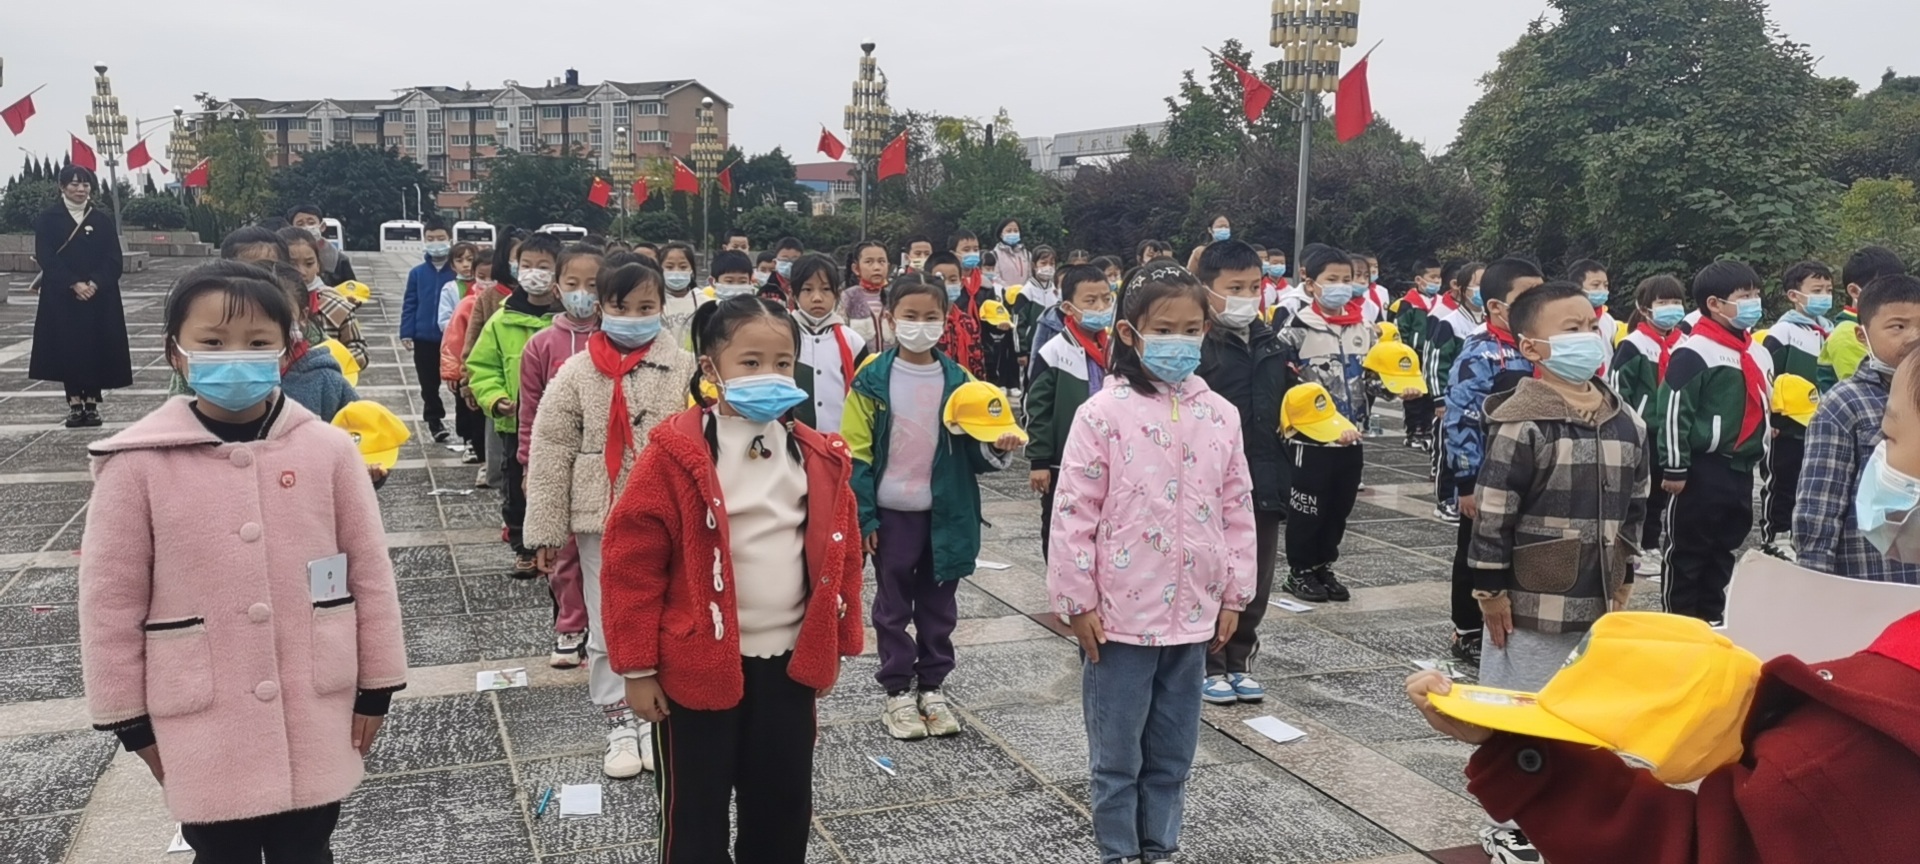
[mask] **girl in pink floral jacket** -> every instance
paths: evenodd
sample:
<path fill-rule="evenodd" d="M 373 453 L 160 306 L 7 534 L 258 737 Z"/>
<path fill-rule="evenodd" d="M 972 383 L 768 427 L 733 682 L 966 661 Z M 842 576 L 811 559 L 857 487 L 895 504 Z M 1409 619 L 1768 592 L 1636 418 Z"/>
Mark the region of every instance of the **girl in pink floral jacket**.
<path fill-rule="evenodd" d="M 1237 410 L 1195 374 L 1208 318 L 1204 287 L 1181 267 L 1166 262 L 1137 272 L 1120 296 L 1110 379 L 1077 413 L 1061 459 L 1047 578 L 1056 611 L 1069 616 L 1083 653 L 1083 707 L 1089 743 L 1095 837 L 1102 861 L 1167 859 L 1177 851 L 1184 792 L 1197 741 L 1206 651 L 1222 648 L 1254 594 L 1255 529 L 1250 482 Z"/>

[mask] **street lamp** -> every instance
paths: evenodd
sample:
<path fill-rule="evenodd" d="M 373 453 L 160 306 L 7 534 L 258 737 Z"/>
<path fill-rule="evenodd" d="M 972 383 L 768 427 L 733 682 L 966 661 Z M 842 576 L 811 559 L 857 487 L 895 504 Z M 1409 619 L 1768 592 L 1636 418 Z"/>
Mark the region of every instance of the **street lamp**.
<path fill-rule="evenodd" d="M 710 242 L 709 203 L 711 193 L 710 186 L 714 181 L 725 150 L 720 144 L 713 111 L 714 101 L 710 96 L 701 101 L 696 130 L 696 140 L 691 151 L 695 169 L 701 182 L 702 216 L 702 249 L 708 257 L 709 266 L 712 259 Z"/>
<path fill-rule="evenodd" d="M 845 108 L 844 123 L 850 137 L 849 152 L 853 155 L 858 173 L 861 208 L 861 240 L 867 238 L 869 171 L 885 146 L 884 139 L 891 125 L 892 115 L 887 99 L 887 80 L 873 56 L 876 43 L 866 42 L 860 45 L 863 52 L 857 77 L 853 83 L 852 102 Z"/>
<path fill-rule="evenodd" d="M 617 183 L 621 184 L 616 192 L 620 205 L 621 230 L 620 237 L 624 240 L 628 234 L 630 219 L 628 202 L 633 185 L 638 176 L 636 161 L 630 143 L 628 126 L 617 126 L 615 132 L 615 148 L 610 158 L 610 172 Z"/>
<path fill-rule="evenodd" d="M 92 112 L 87 119 L 87 126 L 109 170 L 109 191 L 117 233 L 123 236 L 115 238 L 124 246 L 117 174 L 118 158 L 128 126 L 128 119 L 119 110 L 118 99 L 113 95 L 105 62 L 94 65 L 96 92 L 92 100 Z"/>
<path fill-rule="evenodd" d="M 1341 49 L 1356 45 L 1360 0 L 1272 0 L 1270 46 L 1284 49 L 1284 73 L 1279 90 L 1297 96 L 1297 112 L 1301 123 L 1297 185 L 1295 245 L 1291 259 L 1298 266 L 1306 244 L 1306 229 L 1312 130 L 1323 111 L 1319 94 L 1336 92 L 1339 82 Z"/>

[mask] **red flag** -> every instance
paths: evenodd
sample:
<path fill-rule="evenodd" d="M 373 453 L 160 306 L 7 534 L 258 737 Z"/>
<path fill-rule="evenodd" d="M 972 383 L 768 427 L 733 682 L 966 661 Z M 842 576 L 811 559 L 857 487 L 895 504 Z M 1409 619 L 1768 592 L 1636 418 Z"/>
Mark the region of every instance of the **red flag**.
<path fill-rule="evenodd" d="M 673 191 L 691 194 L 698 193 L 700 189 L 700 185 L 697 175 L 680 160 L 676 157 L 674 161 L 674 177 L 672 187 Z"/>
<path fill-rule="evenodd" d="M 635 202 L 636 207 L 643 204 L 649 199 L 650 195 L 647 179 L 643 177 L 636 180 L 632 187 L 631 193 Z"/>
<path fill-rule="evenodd" d="M 139 169 L 154 161 L 148 151 L 146 142 L 142 139 L 127 154 L 127 166 L 130 171 Z"/>
<path fill-rule="evenodd" d="M 1340 79 L 1336 96 L 1336 133 L 1338 141 L 1345 142 L 1364 134 L 1373 118 L 1367 75 L 1367 59 L 1365 57 Z"/>
<path fill-rule="evenodd" d="M 841 159 L 845 152 L 845 145 L 823 125 L 818 145 L 818 151 L 830 159 L 837 160 Z"/>
<path fill-rule="evenodd" d="M 27 120 L 37 112 L 30 93 L 0 112 L 0 118 L 14 135 L 19 135 L 23 132 Z"/>
<path fill-rule="evenodd" d="M 904 130 L 896 138 L 884 147 L 877 164 L 877 179 L 883 180 L 893 176 L 905 175 L 907 171 L 907 154 L 908 132 Z"/>
<path fill-rule="evenodd" d="M 70 133 L 71 144 L 70 160 L 72 164 L 97 172 L 97 161 L 93 149 L 80 139 Z"/>
<path fill-rule="evenodd" d="M 1241 66 L 1221 56 L 1221 62 L 1236 74 L 1243 96 L 1243 108 L 1248 124 L 1256 124 L 1275 94 L 1274 89 L 1260 78 Z"/>
<path fill-rule="evenodd" d="M 184 176 L 183 183 L 184 188 L 193 188 L 197 187 L 204 188 L 208 186 L 208 158 L 203 158 Z"/>
<path fill-rule="evenodd" d="M 719 185 L 730 197 L 734 192 L 734 186 L 731 171 L 736 163 L 731 163 L 719 173 L 717 180 Z"/>
<path fill-rule="evenodd" d="M 609 183 L 596 175 L 592 180 L 587 198 L 589 203 L 605 209 L 609 204 L 612 188 Z"/>

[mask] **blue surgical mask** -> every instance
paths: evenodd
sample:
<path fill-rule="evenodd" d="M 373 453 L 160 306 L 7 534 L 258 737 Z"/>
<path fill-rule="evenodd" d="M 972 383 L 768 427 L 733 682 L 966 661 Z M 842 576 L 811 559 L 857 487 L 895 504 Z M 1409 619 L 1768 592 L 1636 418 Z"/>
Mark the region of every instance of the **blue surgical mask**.
<path fill-rule="evenodd" d="M 1680 305 L 1667 305 L 1653 308 L 1651 312 L 1651 318 L 1654 325 L 1661 330 L 1670 330 L 1680 324 L 1685 318 L 1687 313 L 1684 307 Z"/>
<path fill-rule="evenodd" d="M 1211 230 L 1211 237 L 1214 242 L 1224 242 L 1231 239 L 1232 233 L 1230 228 L 1215 228 Z"/>
<path fill-rule="evenodd" d="M 1920 529 L 1920 519 L 1914 518 L 1916 508 L 1920 508 L 1920 480 L 1906 475 L 1892 468 L 1887 462 L 1886 444 L 1883 440 L 1875 448 L 1865 467 L 1856 493 L 1854 513 L 1859 530 L 1872 545 L 1889 559 L 1903 563 L 1920 563 Z"/>
<path fill-rule="evenodd" d="M 1599 334 L 1587 332 L 1558 334 L 1545 340 L 1550 347 L 1551 354 L 1541 363 L 1548 371 L 1565 381 L 1584 382 L 1593 378 L 1604 364 L 1606 359 L 1605 341 Z"/>
<path fill-rule="evenodd" d="M 1731 321 L 1733 328 L 1741 330 L 1749 330 L 1760 321 L 1763 313 L 1762 300 L 1756 296 L 1735 301 L 1736 312 Z"/>
<path fill-rule="evenodd" d="M 1193 374 L 1201 362 L 1202 336 L 1139 334 L 1138 338 L 1142 344 L 1141 357 L 1143 366 L 1159 380 L 1171 384 L 1178 384 Z"/>
<path fill-rule="evenodd" d="M 793 262 L 790 260 L 780 259 L 776 259 L 775 264 L 776 271 L 782 278 L 786 278 L 790 276 Z"/>
<path fill-rule="evenodd" d="M 1476 308 L 1483 308 L 1481 288 L 1477 286 L 1473 286 L 1468 291 L 1467 298 L 1470 305 Z"/>
<path fill-rule="evenodd" d="M 957 284 L 948 284 L 945 288 L 949 302 L 954 303 L 960 301 L 962 294 L 962 287 Z"/>
<path fill-rule="evenodd" d="M 516 281 L 520 272 L 520 266 L 516 260 L 509 263 L 509 273 Z"/>
<path fill-rule="evenodd" d="M 444 259 L 450 254 L 451 244 L 445 241 L 431 241 L 424 244 L 425 253 L 430 257 L 438 259 Z"/>
<path fill-rule="evenodd" d="M 1817 318 L 1824 318 L 1832 308 L 1833 302 L 1833 296 L 1826 294 L 1806 295 L 1806 313 Z"/>
<path fill-rule="evenodd" d="M 615 345 L 631 350 L 650 344 L 662 330 L 662 319 L 659 315 L 640 317 L 602 316 L 600 328 Z"/>
<path fill-rule="evenodd" d="M 1434 296 L 1440 293 L 1441 283 L 1437 282 L 1426 282 L 1424 281 L 1419 284 L 1420 291 L 1427 296 Z"/>
<path fill-rule="evenodd" d="M 964 268 L 970 270 L 979 267 L 981 259 L 980 253 L 976 252 L 968 252 L 961 255 L 961 262 Z"/>
<path fill-rule="evenodd" d="M 1586 296 L 1590 304 L 1596 309 L 1606 306 L 1610 298 L 1610 291 L 1603 289 L 1594 290 L 1586 292 Z"/>
<path fill-rule="evenodd" d="M 1010 247 L 1014 247 L 1019 245 L 1021 241 L 1021 235 L 1017 232 L 1009 232 L 1001 236 L 1003 243 Z"/>
<path fill-rule="evenodd" d="M 691 286 L 693 275 L 690 271 L 666 271 L 663 275 L 666 286 L 670 289 L 676 291 L 685 291 Z M 519 269 L 516 264 L 515 270 Z"/>
<path fill-rule="evenodd" d="M 758 292 L 752 284 L 738 284 L 716 283 L 713 287 L 716 298 L 722 301 L 736 297 L 750 295 Z"/>
<path fill-rule="evenodd" d="M 1080 310 L 1079 322 L 1083 329 L 1091 331 L 1102 331 L 1112 327 L 1114 320 L 1114 310 L 1110 308 L 1096 312 Z"/>
<path fill-rule="evenodd" d="M 597 297 L 593 293 L 584 291 L 565 292 L 562 297 L 563 306 L 568 314 L 576 319 L 586 319 L 593 315 Z"/>
<path fill-rule="evenodd" d="M 239 351 L 181 352 L 188 364 L 187 383 L 197 396 L 225 410 L 237 412 L 256 406 L 269 397 L 281 381 L 281 359 L 284 352 L 277 350 Z"/>
<path fill-rule="evenodd" d="M 1320 285 L 1319 303 L 1323 309 L 1334 310 L 1341 310 L 1350 303 L 1356 292 L 1355 286 L 1342 283 L 1325 283 Z"/>
<path fill-rule="evenodd" d="M 1269 277 L 1278 278 L 1286 276 L 1287 265 L 1283 264 L 1269 264 L 1264 267 L 1266 273 Z"/>
<path fill-rule="evenodd" d="M 728 379 L 721 387 L 722 399 L 747 420 L 762 423 L 771 422 L 808 398 L 807 393 L 795 384 L 793 378 L 778 374 L 761 374 Z"/>

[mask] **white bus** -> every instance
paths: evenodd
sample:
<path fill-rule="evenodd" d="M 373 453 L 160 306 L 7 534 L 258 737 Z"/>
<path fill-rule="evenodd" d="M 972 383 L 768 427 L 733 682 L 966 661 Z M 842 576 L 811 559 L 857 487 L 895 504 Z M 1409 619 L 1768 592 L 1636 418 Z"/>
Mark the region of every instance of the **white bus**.
<path fill-rule="evenodd" d="M 344 235 L 343 226 L 339 219 L 329 218 L 323 218 L 323 228 L 322 237 L 337 251 L 344 251 Z"/>
<path fill-rule="evenodd" d="M 408 253 L 414 255 L 424 255 L 424 240 L 425 226 L 423 222 L 412 220 L 396 220 L 385 222 L 381 226 L 380 251 Z"/>
<path fill-rule="evenodd" d="M 550 223 L 540 227 L 536 233 L 546 234 L 554 237 L 565 243 L 576 242 L 586 237 L 589 232 L 584 228 L 563 223 Z"/>
<path fill-rule="evenodd" d="M 471 243 L 479 246 L 492 247 L 496 242 L 496 229 L 491 223 L 478 221 L 461 221 L 454 224 L 452 232 L 452 243 Z"/>

